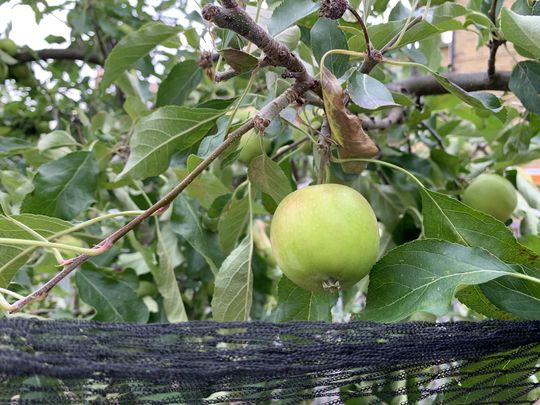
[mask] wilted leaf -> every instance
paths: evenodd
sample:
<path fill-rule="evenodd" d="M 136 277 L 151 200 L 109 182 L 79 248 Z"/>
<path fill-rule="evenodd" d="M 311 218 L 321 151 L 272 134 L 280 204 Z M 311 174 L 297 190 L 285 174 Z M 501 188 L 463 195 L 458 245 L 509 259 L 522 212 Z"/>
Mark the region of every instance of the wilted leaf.
<path fill-rule="evenodd" d="M 344 159 L 363 158 L 372 158 L 378 155 L 379 151 L 378 147 L 368 135 L 363 131 L 361 119 L 347 110 L 344 101 L 344 93 L 337 79 L 328 69 L 324 69 L 322 77 L 322 88 L 326 113 L 332 135 L 332 139 L 338 144 L 338 150 L 340 158 Z M 344 171 L 348 173 L 361 173 L 365 168 L 367 164 L 360 162 L 348 162 L 342 164 Z"/>

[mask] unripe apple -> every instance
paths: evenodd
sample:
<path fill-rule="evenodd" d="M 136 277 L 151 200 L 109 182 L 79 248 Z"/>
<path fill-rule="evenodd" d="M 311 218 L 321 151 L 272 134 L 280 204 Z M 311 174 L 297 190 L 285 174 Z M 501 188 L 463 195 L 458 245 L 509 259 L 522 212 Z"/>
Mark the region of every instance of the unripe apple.
<path fill-rule="evenodd" d="M 24 63 L 20 63 L 20 64 L 13 65 L 9 67 L 9 71 L 11 76 L 12 77 L 18 81 L 22 81 L 30 79 L 32 76 L 32 72 L 28 64 Z"/>
<path fill-rule="evenodd" d="M 474 179 L 470 185 L 465 190 L 462 196 L 463 202 L 473 208 L 491 215 L 504 223 L 511 215 L 516 208 L 517 204 L 517 193 L 514 187 L 508 180 L 501 176 L 496 174 L 482 174 Z"/>
<path fill-rule="evenodd" d="M 17 46 L 15 42 L 8 38 L 2 38 L 4 39 L 0 39 L 0 49 L 11 56 L 15 56 L 17 52 Z"/>
<path fill-rule="evenodd" d="M 252 159 L 264 153 L 266 154 L 270 152 L 271 144 L 271 140 L 259 134 L 255 131 L 251 131 L 241 137 L 239 147 L 240 152 L 238 158 L 242 162 L 246 164 L 250 163 Z"/>
<path fill-rule="evenodd" d="M 367 275 L 376 261 L 379 250 L 379 231 L 376 217 L 371 207 L 365 198 L 355 190 L 346 186 L 335 184 L 324 184 L 305 187 L 290 194 L 282 200 L 275 212 L 271 226 L 271 244 L 276 261 L 283 272 L 291 281 L 303 288 L 313 291 L 332 291 L 348 289 Z"/>

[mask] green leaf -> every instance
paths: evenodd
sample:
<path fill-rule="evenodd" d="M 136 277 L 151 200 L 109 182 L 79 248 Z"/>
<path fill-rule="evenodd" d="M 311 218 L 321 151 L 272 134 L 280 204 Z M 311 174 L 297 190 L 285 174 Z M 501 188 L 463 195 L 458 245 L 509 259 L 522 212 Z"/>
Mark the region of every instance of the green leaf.
<path fill-rule="evenodd" d="M 186 189 L 186 191 L 189 196 L 196 199 L 204 208 L 209 209 L 217 197 L 230 193 L 228 188 L 223 183 L 216 175 L 210 172 L 202 172 Z M 178 179 L 181 180 L 185 178 L 190 172 L 188 169 L 179 169 L 174 171 Z"/>
<path fill-rule="evenodd" d="M 175 65 L 167 76 L 160 85 L 158 90 L 156 106 L 159 107 L 167 105 L 183 105 L 188 98 L 190 94 L 198 85 L 201 81 L 203 76 L 203 71 L 194 60 L 186 60 Z"/>
<path fill-rule="evenodd" d="M 501 29 L 506 40 L 512 42 L 516 47 L 523 48 L 535 58 L 540 58 L 540 16 L 525 16 L 515 13 L 506 7 L 501 10 Z"/>
<path fill-rule="evenodd" d="M 27 262 L 31 254 L 35 249 L 34 247 L 17 245 L 0 245 L 0 288 L 7 288 L 17 270 Z M 25 225 L 45 238 L 49 239 L 54 235 L 67 229 L 71 228 L 72 225 L 68 222 L 56 218 L 52 218 L 45 216 L 29 214 L 23 214 L 10 217 Z M 30 240 L 36 240 L 36 237 L 6 217 L 0 215 L 0 238 L 4 238 Z"/>
<path fill-rule="evenodd" d="M 173 27 L 157 22 L 151 22 L 144 25 L 138 30 L 130 33 L 122 38 L 119 42 L 113 49 L 105 61 L 105 72 L 100 87 L 105 88 L 112 84 L 121 74 L 138 60 L 146 55 L 158 45 L 181 31 L 182 27 Z"/>
<path fill-rule="evenodd" d="M 128 175 L 134 178 L 144 178 L 161 174 L 167 170 L 171 158 L 174 153 L 187 149 L 204 137 L 213 126 L 216 120 L 223 115 L 223 111 L 208 109 L 202 109 L 171 106 L 161 108 L 139 121 L 130 140 L 130 148 L 131 152 L 127 163 L 118 179 Z"/>
<path fill-rule="evenodd" d="M 392 95 L 385 85 L 377 80 L 367 75 L 357 71 L 349 80 L 348 90 L 352 101 L 360 107 L 371 111 L 386 107 L 393 107 L 399 105 L 394 102 Z"/>
<path fill-rule="evenodd" d="M 311 45 L 314 56 L 319 64 L 321 59 L 327 51 L 334 49 L 348 49 L 348 45 L 344 34 L 338 27 L 336 21 L 331 20 L 324 18 L 320 18 L 311 29 Z M 337 77 L 342 76 L 346 71 L 348 67 L 348 56 L 337 54 L 328 56 L 325 60 L 325 66 Z"/>
<path fill-rule="evenodd" d="M 249 72 L 255 68 L 259 62 L 257 58 L 247 53 L 237 49 L 232 48 L 228 48 L 220 51 L 220 53 L 223 57 L 228 65 L 232 67 L 236 72 L 241 73 Z"/>
<path fill-rule="evenodd" d="M 146 323 L 148 320 L 149 312 L 142 299 L 138 297 L 135 290 L 131 284 L 123 280 L 119 280 L 111 277 L 98 270 L 85 268 L 77 272 L 75 278 L 76 283 L 81 299 L 86 303 L 94 308 L 97 312 L 93 319 L 97 321 L 106 322 L 131 322 Z"/>
<path fill-rule="evenodd" d="M 33 181 L 34 189 L 25 199 L 22 206 L 22 212 L 27 213 L 40 214 L 70 220 L 75 218 L 84 211 L 94 202 L 97 188 L 98 169 L 93 152 L 79 151 L 67 155 L 60 159 L 46 163 L 40 167 Z"/>
<path fill-rule="evenodd" d="M 425 189 L 421 189 L 423 217 L 423 230 L 425 238 L 437 238 L 474 247 L 482 247 L 505 262 L 516 263 L 540 267 L 540 257 L 517 241 L 510 230 L 501 222 L 482 212 L 473 209 L 457 200 L 442 194 Z"/>
<path fill-rule="evenodd" d="M 175 267 L 179 265 L 183 259 L 178 246 L 178 240 L 172 229 L 172 225 L 168 224 L 160 229 L 158 235 L 157 254 L 159 258 L 159 266 L 156 271 L 152 271 L 159 292 L 163 298 L 163 304 L 167 318 L 171 323 L 184 322 L 188 319 L 176 277 L 175 271 Z"/>
<path fill-rule="evenodd" d="M 181 195 L 175 201 L 173 205 L 173 212 L 171 221 L 173 232 L 183 237 L 200 255 L 204 257 L 214 274 L 218 272 L 219 266 L 223 260 L 223 255 L 220 249 L 215 235 L 203 228 L 200 222 L 196 207 L 185 197 Z"/>
<path fill-rule="evenodd" d="M 260 155 L 253 159 L 250 164 L 248 170 L 248 177 L 249 179 L 256 189 L 271 196 L 277 204 L 287 195 L 292 191 L 290 183 L 285 174 L 276 162 L 264 155 Z"/>
<path fill-rule="evenodd" d="M 250 196 L 248 192 L 246 192 L 241 196 L 242 189 L 237 189 L 221 215 L 218 225 L 218 233 L 220 244 L 226 254 L 230 253 L 236 245 L 236 243 L 244 231 L 250 219 Z"/>
<path fill-rule="evenodd" d="M 492 319 L 513 320 L 519 319 L 518 317 L 503 310 L 498 307 L 491 302 L 482 291 L 482 286 L 478 285 L 467 287 L 457 292 L 456 297 L 459 301 L 480 314 Z M 496 282 L 497 280 L 491 281 Z"/>
<path fill-rule="evenodd" d="M 245 321 L 249 319 L 253 297 L 253 277 L 251 265 L 253 253 L 253 243 L 251 237 L 247 236 L 231 254 L 226 258 L 218 272 L 215 280 L 214 295 L 212 301 L 213 320 L 221 322 L 228 321 Z"/>
<path fill-rule="evenodd" d="M 17 138 L 8 137 L 4 137 L 0 136 L 0 158 L 7 157 L 20 154 L 26 151 L 34 149 L 33 144 L 25 140 Z"/>
<path fill-rule="evenodd" d="M 518 97 L 525 108 L 531 112 L 540 114 L 540 62 L 534 61 L 526 61 L 517 63 L 512 72 L 509 83 L 509 89 Z"/>
<path fill-rule="evenodd" d="M 464 286 L 481 284 L 502 276 L 518 274 L 513 268 L 483 249 L 467 247 L 440 240 L 428 239 L 415 241 L 398 247 L 392 250 L 375 265 L 370 274 L 370 281 L 368 289 L 366 310 L 361 314 L 362 319 L 389 322 L 399 321 L 418 311 L 425 311 L 440 317 L 450 311 L 452 299 L 457 289 Z"/>
<path fill-rule="evenodd" d="M 316 11 L 319 7 L 319 2 L 311 0 L 284 0 L 274 11 L 271 19 L 268 25 L 268 28 L 270 35 L 274 36 L 294 24 L 301 19 Z"/>
<path fill-rule="evenodd" d="M 271 315 L 271 320 L 275 322 L 283 322 L 295 320 L 299 320 L 322 321 L 331 322 L 332 318 L 331 309 L 336 303 L 338 296 L 327 292 L 312 292 L 299 287 L 283 275 L 278 284 L 278 303 L 274 311 Z"/>

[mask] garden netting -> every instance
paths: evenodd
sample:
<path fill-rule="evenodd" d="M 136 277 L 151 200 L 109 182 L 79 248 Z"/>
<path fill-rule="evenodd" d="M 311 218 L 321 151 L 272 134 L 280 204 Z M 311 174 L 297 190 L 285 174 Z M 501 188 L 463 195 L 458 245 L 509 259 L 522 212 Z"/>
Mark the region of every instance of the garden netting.
<path fill-rule="evenodd" d="M 264 403 L 297 404 L 303 401 L 332 404 L 433 404 L 531 404 L 540 399 L 540 321 L 489 321 L 479 322 L 382 324 L 356 321 L 345 323 L 293 322 L 285 323 L 251 322 L 234 323 L 198 322 L 141 325 L 121 323 L 108 324 L 85 321 L 47 321 L 20 318 L 0 319 L 0 404 L 7 404 L 169 404 Z"/>

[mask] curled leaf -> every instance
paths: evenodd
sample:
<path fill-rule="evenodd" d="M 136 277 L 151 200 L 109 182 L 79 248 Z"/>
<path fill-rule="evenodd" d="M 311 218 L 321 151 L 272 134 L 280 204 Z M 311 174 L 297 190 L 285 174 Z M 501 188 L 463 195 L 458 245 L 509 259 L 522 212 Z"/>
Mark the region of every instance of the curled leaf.
<path fill-rule="evenodd" d="M 337 79 L 328 69 L 324 68 L 322 75 L 322 87 L 325 109 L 332 135 L 332 139 L 338 144 L 338 151 L 339 157 L 343 159 L 366 158 L 372 158 L 378 155 L 379 149 L 373 140 L 363 131 L 361 119 L 347 110 L 344 100 L 344 93 Z M 343 168 L 346 173 L 360 173 L 365 169 L 366 164 L 362 162 L 347 162 L 342 164 Z"/>

